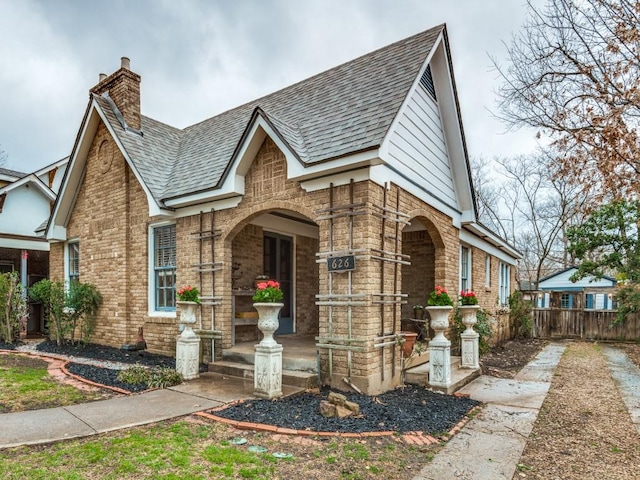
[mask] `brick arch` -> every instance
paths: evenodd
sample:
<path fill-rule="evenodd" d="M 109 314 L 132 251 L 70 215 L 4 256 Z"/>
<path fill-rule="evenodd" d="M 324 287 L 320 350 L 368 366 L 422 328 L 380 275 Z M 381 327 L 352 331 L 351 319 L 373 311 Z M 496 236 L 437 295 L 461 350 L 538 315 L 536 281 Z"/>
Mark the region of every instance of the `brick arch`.
<path fill-rule="evenodd" d="M 445 244 L 436 223 L 430 219 L 423 210 L 417 210 L 409 213 L 412 223 L 419 221 L 426 229 L 402 233 L 402 253 L 410 255 L 411 265 L 402 267 L 402 292 L 408 294 L 407 304 L 403 306 L 402 318 L 412 318 L 412 305 L 425 305 L 428 293 L 434 289 L 436 284 L 446 285 L 446 265 Z"/>
<path fill-rule="evenodd" d="M 408 214 L 412 222 L 415 219 L 419 220 L 425 227 L 433 243 L 437 249 L 442 248 L 445 246 L 439 229 L 434 221 L 429 218 L 431 217 L 422 210 L 418 209 L 410 212 Z"/>
<path fill-rule="evenodd" d="M 314 216 L 314 212 L 310 209 L 298 203 L 288 201 L 272 200 L 254 206 L 246 211 L 246 215 L 238 219 L 233 223 L 229 224 L 223 233 L 222 237 L 226 246 L 230 246 L 235 236 L 254 219 L 261 215 L 267 214 L 276 210 L 285 210 L 297 213 L 313 221 Z"/>

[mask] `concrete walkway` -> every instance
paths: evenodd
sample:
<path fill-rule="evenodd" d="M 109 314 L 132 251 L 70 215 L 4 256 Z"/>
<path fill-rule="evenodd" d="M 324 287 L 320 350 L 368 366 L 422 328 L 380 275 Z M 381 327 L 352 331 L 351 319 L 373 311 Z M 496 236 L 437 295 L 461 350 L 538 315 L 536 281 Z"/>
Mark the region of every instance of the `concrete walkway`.
<path fill-rule="evenodd" d="M 513 379 L 502 379 L 486 376 L 481 376 L 459 391 L 470 394 L 471 398 L 487 403 L 486 407 L 457 434 L 413 480 L 459 479 L 470 480 L 485 480 L 512 479 L 515 469 L 543 402 L 549 389 L 554 370 L 566 348 L 562 344 L 551 343 Z"/>
<path fill-rule="evenodd" d="M 630 414 L 633 423 L 640 434 L 640 368 L 631 361 L 622 350 L 606 345 L 602 345 L 603 352 L 615 383 Z"/>

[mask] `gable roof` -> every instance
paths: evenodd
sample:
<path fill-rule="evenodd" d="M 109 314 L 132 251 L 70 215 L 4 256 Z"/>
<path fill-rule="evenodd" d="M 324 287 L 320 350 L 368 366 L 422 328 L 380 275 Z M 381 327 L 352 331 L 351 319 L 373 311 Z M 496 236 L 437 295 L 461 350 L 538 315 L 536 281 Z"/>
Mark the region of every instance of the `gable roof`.
<path fill-rule="evenodd" d="M 181 130 L 143 116 L 141 120 L 141 135 L 126 131 L 118 118 L 112 101 L 108 98 L 93 96 L 155 200 L 160 206 L 165 200 L 220 186 L 226 172 L 241 144 L 242 137 L 258 111 L 267 119 L 303 164 L 310 165 L 379 147 L 436 41 L 446 27 L 441 25 L 370 53 L 263 97 Z"/>
<path fill-rule="evenodd" d="M 10 181 L 14 181 L 23 177 L 28 174 L 26 173 L 4 168 L 0 168 L 0 179 Z"/>
<path fill-rule="evenodd" d="M 579 270 L 577 266 L 571 266 L 557 271 L 544 277 L 539 280 L 538 286 L 543 282 L 547 281 L 562 275 L 566 273 Z M 610 276 L 604 275 L 600 278 L 610 281 L 615 285 L 617 284 L 617 280 Z M 587 279 L 592 278 L 594 277 L 587 277 Z"/>
<path fill-rule="evenodd" d="M 1 188 L 0 189 L 0 195 L 7 193 L 19 187 L 27 184 L 34 185 L 38 191 L 39 191 L 50 201 L 54 201 L 56 197 L 55 193 L 45 184 L 38 177 L 38 176 L 32 173 L 23 177 L 20 179 Z"/>

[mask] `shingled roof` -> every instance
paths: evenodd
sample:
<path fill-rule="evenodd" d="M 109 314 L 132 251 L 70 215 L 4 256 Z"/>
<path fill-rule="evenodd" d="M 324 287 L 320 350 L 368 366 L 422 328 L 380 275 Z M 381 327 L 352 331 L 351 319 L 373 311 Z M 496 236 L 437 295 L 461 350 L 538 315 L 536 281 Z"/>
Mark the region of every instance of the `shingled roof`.
<path fill-rule="evenodd" d="M 270 122 L 302 163 L 308 165 L 379 147 L 444 26 L 440 25 L 331 69 L 273 93 L 181 130 L 144 116 L 141 120 L 142 135 L 125 131 L 115 114 L 110 99 L 94 96 L 123 145 L 138 172 L 158 203 L 164 200 L 220 186 L 227 168 L 232 161 L 244 133 L 258 111 Z"/>

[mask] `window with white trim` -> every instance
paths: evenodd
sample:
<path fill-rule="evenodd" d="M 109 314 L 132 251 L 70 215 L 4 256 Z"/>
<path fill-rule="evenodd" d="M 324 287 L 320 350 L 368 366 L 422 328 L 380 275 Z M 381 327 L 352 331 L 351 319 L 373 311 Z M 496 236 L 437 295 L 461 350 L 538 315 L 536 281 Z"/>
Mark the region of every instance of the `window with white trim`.
<path fill-rule="evenodd" d="M 153 270 L 154 276 L 153 281 L 154 285 L 155 305 L 155 310 L 160 311 L 171 311 L 175 310 L 176 286 L 176 232 L 175 225 L 165 225 L 153 228 L 153 249 L 154 255 Z"/>
<path fill-rule="evenodd" d="M 79 241 L 69 242 L 67 245 L 68 252 L 67 250 L 68 266 L 67 271 L 68 273 L 67 278 L 69 283 L 80 280 L 80 250 Z"/>
<path fill-rule="evenodd" d="M 460 291 L 472 290 L 471 279 L 471 252 L 470 248 L 465 246 L 461 246 L 460 255 Z"/>
<path fill-rule="evenodd" d="M 507 306 L 509 301 L 510 291 L 510 265 L 500 262 L 499 267 L 499 302 L 501 306 Z"/>
<path fill-rule="evenodd" d="M 487 288 L 491 286 L 491 259 L 490 255 L 485 255 L 485 276 L 484 283 Z"/>

